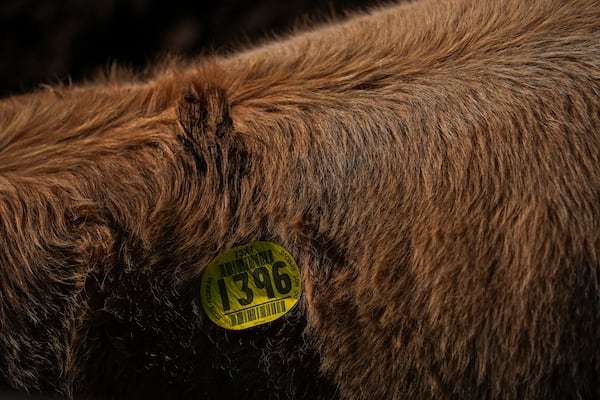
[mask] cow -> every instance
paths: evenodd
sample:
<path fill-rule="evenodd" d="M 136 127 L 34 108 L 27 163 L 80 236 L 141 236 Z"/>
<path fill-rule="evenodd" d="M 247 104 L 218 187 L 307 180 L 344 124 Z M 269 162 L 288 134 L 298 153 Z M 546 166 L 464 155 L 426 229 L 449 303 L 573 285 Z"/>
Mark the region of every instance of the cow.
<path fill-rule="evenodd" d="M 0 387 L 77 398 L 382 399 L 600 399 L 600 19 L 600 3 L 595 0 L 422 0 L 375 9 L 231 54 L 167 60 L 139 75 L 113 71 L 102 78 L 71 85 L 59 85 L 0 100 Z M 271 243 L 285 249 L 297 265 L 302 290 L 295 305 L 273 321 L 238 329 L 217 324 L 204 304 L 203 280 L 212 264 L 224 279 L 233 279 L 248 296 L 229 299 L 226 285 L 219 286 L 222 308 L 252 304 L 246 278 L 269 293 L 266 285 L 278 272 L 282 289 L 290 288 L 269 249 L 243 259 L 253 243 Z M 213 262 L 231 249 L 242 255 L 230 264 Z"/>

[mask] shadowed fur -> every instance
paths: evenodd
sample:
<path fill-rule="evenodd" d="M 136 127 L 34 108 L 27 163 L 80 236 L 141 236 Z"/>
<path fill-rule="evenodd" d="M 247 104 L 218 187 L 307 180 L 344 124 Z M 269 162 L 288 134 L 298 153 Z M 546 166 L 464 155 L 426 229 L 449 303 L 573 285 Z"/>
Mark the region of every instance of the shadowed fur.
<path fill-rule="evenodd" d="M 74 396 L 202 398 L 479 399 L 595 399 L 600 395 L 600 3 L 591 0 L 481 1 L 469 0 L 425 0 L 375 11 L 227 57 L 168 62 L 144 78 L 111 78 L 72 87 L 57 87 L 0 101 L 0 383 L 13 388 Z M 256 240 L 276 241 L 294 256 L 302 272 L 304 292 L 299 306 L 276 322 L 239 332 L 225 331 L 209 322 L 200 305 L 200 281 L 204 267 L 221 251 Z"/>

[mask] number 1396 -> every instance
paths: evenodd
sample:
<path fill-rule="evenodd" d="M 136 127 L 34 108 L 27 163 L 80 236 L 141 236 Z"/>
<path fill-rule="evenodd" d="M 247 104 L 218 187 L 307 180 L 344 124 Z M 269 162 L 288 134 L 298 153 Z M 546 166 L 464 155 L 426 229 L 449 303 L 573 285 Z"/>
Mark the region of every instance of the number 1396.
<path fill-rule="evenodd" d="M 267 268 L 263 266 L 255 269 L 251 272 L 245 272 L 234 275 L 232 279 L 244 294 L 244 297 L 235 299 L 242 306 L 246 306 L 252 303 L 254 299 L 254 293 L 252 289 L 249 285 L 249 280 L 252 279 L 255 287 L 266 292 L 268 298 L 276 298 L 274 289 L 282 295 L 288 294 L 292 288 L 292 284 L 290 276 L 284 272 L 280 271 L 287 266 L 283 261 L 278 261 L 273 264 L 272 271 L 272 276 Z M 231 309 L 230 299 L 224 279 L 218 279 L 217 283 L 224 312 Z"/>

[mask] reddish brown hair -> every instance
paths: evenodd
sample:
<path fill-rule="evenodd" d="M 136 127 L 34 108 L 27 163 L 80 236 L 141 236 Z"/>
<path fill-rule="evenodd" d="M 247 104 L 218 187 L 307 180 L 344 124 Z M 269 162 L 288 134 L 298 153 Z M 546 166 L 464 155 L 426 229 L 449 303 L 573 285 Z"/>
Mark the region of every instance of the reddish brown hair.
<path fill-rule="evenodd" d="M 600 3 L 590 0 L 480 1 L 470 0 L 423 1 L 376 11 L 232 56 L 187 62 L 169 61 L 145 76 L 121 78 L 116 76 L 75 87 L 58 87 L 0 102 L 0 375 L 5 384 L 19 389 L 53 391 L 67 395 L 156 396 L 331 398 L 353 399 L 450 398 L 538 399 L 599 398 L 600 392 Z M 305 290 L 300 307 L 273 324 L 241 332 L 226 332 L 210 323 L 199 306 L 199 281 L 204 267 L 222 250 L 254 240 L 273 240 L 291 251 L 302 270 Z"/>

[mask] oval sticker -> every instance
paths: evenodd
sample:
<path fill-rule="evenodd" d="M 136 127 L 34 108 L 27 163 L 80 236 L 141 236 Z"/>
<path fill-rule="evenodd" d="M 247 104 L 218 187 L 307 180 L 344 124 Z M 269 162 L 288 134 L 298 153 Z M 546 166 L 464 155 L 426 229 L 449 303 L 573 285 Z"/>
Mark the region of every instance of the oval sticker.
<path fill-rule="evenodd" d="M 201 301 L 206 314 L 216 324 L 229 330 L 240 330 L 267 323 L 279 318 L 291 310 L 298 301 L 301 293 L 301 279 L 299 269 L 291 255 L 279 245 L 269 242 L 255 242 L 231 249 L 216 257 L 204 271 L 201 284 Z"/>

